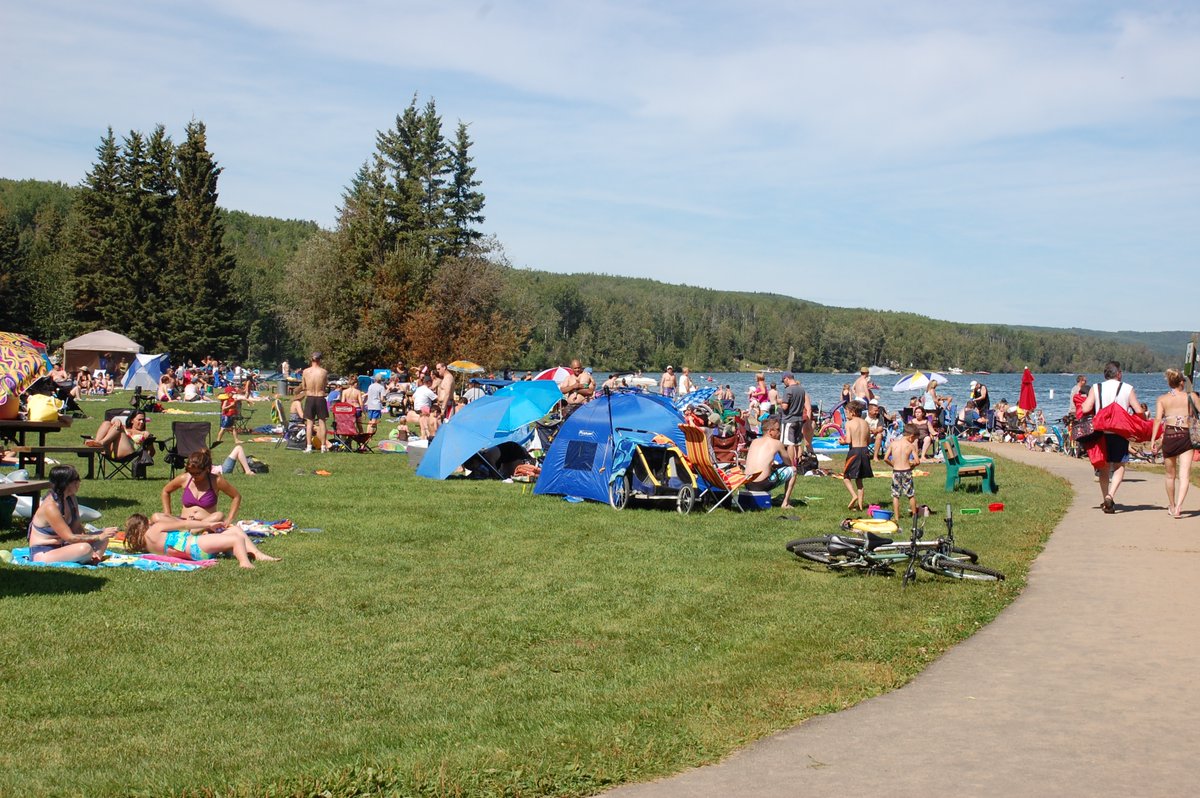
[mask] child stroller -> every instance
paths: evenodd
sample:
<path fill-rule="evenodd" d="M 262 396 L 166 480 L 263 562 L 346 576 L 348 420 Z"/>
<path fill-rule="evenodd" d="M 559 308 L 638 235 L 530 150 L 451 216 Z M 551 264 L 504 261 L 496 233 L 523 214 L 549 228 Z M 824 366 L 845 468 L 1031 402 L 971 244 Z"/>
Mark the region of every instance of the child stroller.
<path fill-rule="evenodd" d="M 631 500 L 665 502 L 673 504 L 680 514 L 688 514 L 695 505 L 698 493 L 697 478 L 687 460 L 677 446 L 667 438 L 641 433 L 621 432 L 616 435 L 612 467 L 609 478 L 609 497 L 611 506 L 618 510 L 624 509 Z"/>

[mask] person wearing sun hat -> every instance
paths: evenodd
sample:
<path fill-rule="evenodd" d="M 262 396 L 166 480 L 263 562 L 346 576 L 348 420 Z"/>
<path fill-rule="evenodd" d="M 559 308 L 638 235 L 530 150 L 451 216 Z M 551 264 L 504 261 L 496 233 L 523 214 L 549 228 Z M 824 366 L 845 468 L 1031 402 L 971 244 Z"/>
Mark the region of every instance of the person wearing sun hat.
<path fill-rule="evenodd" d="M 663 396 L 669 398 L 673 397 L 676 391 L 677 381 L 673 366 L 668 365 L 660 380 L 660 391 Z"/>

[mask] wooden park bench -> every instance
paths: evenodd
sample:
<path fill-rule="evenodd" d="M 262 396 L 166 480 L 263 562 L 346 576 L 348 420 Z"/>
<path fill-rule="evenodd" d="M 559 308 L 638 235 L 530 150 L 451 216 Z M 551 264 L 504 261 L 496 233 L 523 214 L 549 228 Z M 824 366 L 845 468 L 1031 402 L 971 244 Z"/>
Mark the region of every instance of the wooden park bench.
<path fill-rule="evenodd" d="M 35 475 L 39 478 L 45 478 L 45 459 L 47 454 L 74 454 L 89 461 L 85 479 L 95 479 L 95 460 L 100 450 L 96 448 L 80 445 L 40 445 L 38 446 L 17 446 L 14 450 L 18 455 L 18 467 L 23 468 L 33 463 Z"/>

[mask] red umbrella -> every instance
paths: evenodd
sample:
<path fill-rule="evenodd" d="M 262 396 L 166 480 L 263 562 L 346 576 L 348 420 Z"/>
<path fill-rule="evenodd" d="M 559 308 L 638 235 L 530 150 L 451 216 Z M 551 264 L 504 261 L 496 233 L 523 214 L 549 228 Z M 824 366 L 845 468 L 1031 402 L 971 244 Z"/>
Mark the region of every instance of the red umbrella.
<path fill-rule="evenodd" d="M 1033 386 L 1035 378 L 1027 366 L 1023 372 L 1019 397 L 1017 404 L 1019 408 L 1027 412 L 1033 411 L 1037 406 L 1037 401 Z"/>
<path fill-rule="evenodd" d="M 533 380 L 552 380 L 560 385 L 567 380 L 574 376 L 572 371 L 564 367 L 559 366 L 547 369 L 534 376 Z"/>

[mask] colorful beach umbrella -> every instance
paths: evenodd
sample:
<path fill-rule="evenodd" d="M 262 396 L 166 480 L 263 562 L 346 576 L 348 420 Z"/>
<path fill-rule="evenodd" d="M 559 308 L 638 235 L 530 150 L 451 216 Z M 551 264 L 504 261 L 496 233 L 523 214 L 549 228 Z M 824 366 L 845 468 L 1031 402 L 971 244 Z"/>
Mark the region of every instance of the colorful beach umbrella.
<path fill-rule="evenodd" d="M 545 370 L 534 376 L 533 380 L 551 380 L 560 385 L 573 377 L 573 372 L 565 367 L 557 366 Z"/>
<path fill-rule="evenodd" d="M 45 345 L 26 336 L 0 331 L 0 398 L 6 396 L 14 398 L 25 391 L 36 381 L 50 372 L 52 367 L 45 353 Z"/>
<path fill-rule="evenodd" d="M 1036 395 L 1034 389 L 1034 376 L 1027 366 L 1022 375 L 1020 392 L 1018 400 L 1018 407 L 1024 411 L 1029 412 L 1037 408 L 1037 403 Z"/>
<path fill-rule="evenodd" d="M 681 411 L 688 407 L 705 404 L 718 390 L 714 387 L 707 386 L 692 391 L 688 393 L 676 396 L 672 399 L 672 403 L 675 408 Z"/>
<path fill-rule="evenodd" d="M 928 386 L 931 381 L 935 381 L 940 385 L 944 385 L 948 382 L 948 378 L 943 374 L 936 372 L 930 372 L 917 371 L 904 377 L 896 383 L 892 390 L 895 392 L 907 392 L 922 391 Z"/>
<path fill-rule="evenodd" d="M 457 360 L 448 364 L 447 368 L 451 371 L 464 374 L 477 374 L 485 372 L 485 368 L 471 361 L 465 360 Z"/>

